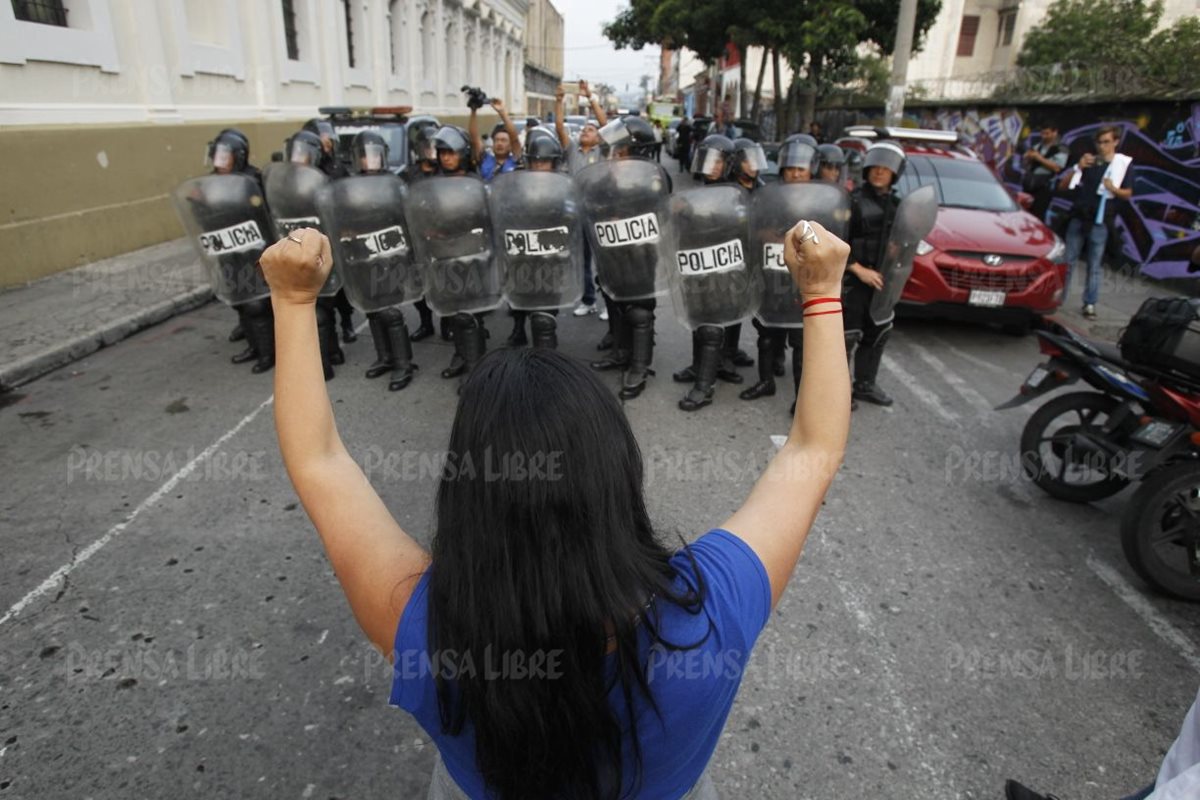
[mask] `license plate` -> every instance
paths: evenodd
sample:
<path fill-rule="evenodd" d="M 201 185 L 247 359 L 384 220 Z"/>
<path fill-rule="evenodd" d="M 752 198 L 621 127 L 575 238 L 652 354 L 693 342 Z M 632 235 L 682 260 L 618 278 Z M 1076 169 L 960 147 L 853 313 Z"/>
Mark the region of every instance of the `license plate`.
<path fill-rule="evenodd" d="M 1137 441 L 1155 447 L 1161 447 L 1169 440 L 1178 429 L 1177 425 L 1170 423 L 1156 420 L 1145 424 L 1134 433 L 1132 438 Z"/>
<path fill-rule="evenodd" d="M 1004 291 L 971 290 L 968 301 L 969 305 L 987 307 L 1002 307 L 1005 303 L 1006 295 Z"/>
<path fill-rule="evenodd" d="M 1045 368 L 1038 366 L 1030 373 L 1025 382 L 1025 386 L 1034 389 L 1038 388 L 1049 374 Z"/>

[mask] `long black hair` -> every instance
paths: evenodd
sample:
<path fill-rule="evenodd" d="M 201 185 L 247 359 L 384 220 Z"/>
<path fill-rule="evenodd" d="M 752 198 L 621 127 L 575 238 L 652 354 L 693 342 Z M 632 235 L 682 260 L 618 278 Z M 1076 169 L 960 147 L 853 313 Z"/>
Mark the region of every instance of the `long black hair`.
<path fill-rule="evenodd" d="M 479 362 L 464 386 L 450 438 L 449 455 L 438 491 L 429 594 L 428 647 L 440 668 L 436 675 L 442 731 L 457 736 L 469 721 L 475 732 L 477 765 L 487 785 L 502 798 L 616 798 L 631 785 L 641 785 L 642 759 L 633 710 L 639 692 L 656 711 L 638 646 L 638 626 L 643 626 L 654 641 L 673 649 L 696 646 L 670 643 L 657 634 L 655 603 L 669 602 L 697 615 L 703 610 L 704 584 L 677 584 L 669 549 L 657 540 L 644 502 L 642 455 L 614 394 L 583 364 L 549 349 L 497 349 Z M 520 654 L 526 664 L 543 655 L 541 675 L 523 677 L 503 667 L 504 654 Z M 635 775 L 622 774 L 622 737 L 631 736 Z M 618 684 L 626 719 L 616 716 L 607 696 Z M 614 650 L 614 669 L 606 670 L 607 651 Z"/>

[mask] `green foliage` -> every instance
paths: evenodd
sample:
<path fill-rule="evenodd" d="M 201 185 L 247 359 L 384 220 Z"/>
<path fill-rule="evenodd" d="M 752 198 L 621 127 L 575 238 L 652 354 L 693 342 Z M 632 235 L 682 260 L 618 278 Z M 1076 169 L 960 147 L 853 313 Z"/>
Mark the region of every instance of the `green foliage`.
<path fill-rule="evenodd" d="M 1028 33 L 1017 59 L 1018 66 L 1030 67 L 1065 64 L 1108 66 L 1134 66 L 1144 54 L 1140 45 L 1150 38 L 1162 13 L 1162 0 L 1056 0 L 1049 8 L 1043 22 Z"/>
<path fill-rule="evenodd" d="M 1200 17 L 1193 16 L 1178 20 L 1175 25 L 1154 35 L 1145 49 L 1145 77 L 1154 84 L 1165 89 L 1200 89 Z"/>

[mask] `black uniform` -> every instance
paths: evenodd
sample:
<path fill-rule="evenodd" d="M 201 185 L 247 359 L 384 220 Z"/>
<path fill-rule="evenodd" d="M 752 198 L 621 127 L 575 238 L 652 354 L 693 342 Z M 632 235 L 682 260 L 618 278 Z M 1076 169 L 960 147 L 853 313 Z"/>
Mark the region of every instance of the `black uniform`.
<path fill-rule="evenodd" d="M 891 321 L 881 326 L 875 324 L 870 315 L 870 306 L 875 290 L 847 271 L 843 285 L 843 302 L 846 334 L 857 334 L 858 347 L 854 355 L 854 393 L 856 397 L 887 405 L 892 401 L 875 386 L 886 340 L 892 331 Z M 900 200 L 893 189 L 881 194 L 867 182 L 852 192 L 852 208 L 850 228 L 851 261 L 875 269 L 882 263 L 885 249 Z"/>

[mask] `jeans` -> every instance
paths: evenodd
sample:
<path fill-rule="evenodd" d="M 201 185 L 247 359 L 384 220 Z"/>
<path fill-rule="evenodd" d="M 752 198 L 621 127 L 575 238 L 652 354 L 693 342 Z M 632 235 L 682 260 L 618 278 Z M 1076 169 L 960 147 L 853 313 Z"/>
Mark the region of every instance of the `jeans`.
<path fill-rule="evenodd" d="M 1104 224 L 1091 224 L 1079 218 L 1071 218 L 1066 233 L 1066 261 L 1068 268 L 1063 293 L 1064 303 L 1069 293 L 1072 272 L 1083 250 L 1085 235 L 1087 240 L 1086 267 L 1086 282 L 1083 300 L 1084 305 L 1094 305 L 1098 300 L 1102 269 L 1102 261 L 1108 237 L 1108 227 Z"/>

